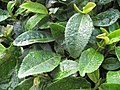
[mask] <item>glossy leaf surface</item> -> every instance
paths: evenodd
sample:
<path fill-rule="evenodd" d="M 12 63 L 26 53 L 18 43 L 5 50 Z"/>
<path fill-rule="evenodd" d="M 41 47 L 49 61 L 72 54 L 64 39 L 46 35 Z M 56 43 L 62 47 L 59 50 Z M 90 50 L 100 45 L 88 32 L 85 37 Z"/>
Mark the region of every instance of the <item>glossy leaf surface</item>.
<path fill-rule="evenodd" d="M 25 28 L 26 26 L 26 30 L 33 30 L 33 28 L 46 16 L 44 15 L 36 14 L 32 16 L 27 22 Z"/>
<path fill-rule="evenodd" d="M 57 79 L 61 79 L 69 76 L 70 75 L 74 74 L 75 73 L 79 70 L 78 63 L 74 61 L 70 60 L 64 60 L 66 61 L 62 61 L 60 64 L 60 72 L 58 72 L 59 74 L 57 78 Z"/>
<path fill-rule="evenodd" d="M 88 14 L 84 15 L 77 13 L 75 14 L 71 17 L 67 23 L 65 31 L 65 42 L 67 49 L 68 52 L 70 53 L 71 57 L 75 58 L 79 57 L 80 54 L 88 42 L 88 40 L 89 40 L 93 30 L 93 24 L 91 19 Z"/>
<path fill-rule="evenodd" d="M 97 26 L 106 27 L 104 26 L 109 26 L 116 22 L 118 19 L 120 15 L 118 10 L 116 9 L 112 9 L 108 10 L 104 12 L 102 12 L 97 15 L 93 18 L 94 25 Z"/>
<path fill-rule="evenodd" d="M 79 59 L 79 71 L 81 76 L 85 76 L 85 73 L 91 73 L 98 69 L 102 63 L 104 59 L 104 56 L 96 51 L 92 48 L 90 48 L 82 52 L 81 57 Z"/>
<path fill-rule="evenodd" d="M 39 31 L 28 31 L 24 33 L 23 33 L 16 38 L 13 43 L 15 46 L 24 46 L 35 43 L 45 43 L 54 41 L 53 37 L 48 33 L 47 32 Z"/>
<path fill-rule="evenodd" d="M 59 65 L 61 58 L 60 56 L 55 54 L 55 53 L 47 51 L 33 51 L 35 52 L 30 52 L 23 60 L 22 65 L 21 63 L 20 69 L 18 75 L 19 78 L 22 78 L 30 75 L 39 74 L 52 71 L 53 69 Z"/>

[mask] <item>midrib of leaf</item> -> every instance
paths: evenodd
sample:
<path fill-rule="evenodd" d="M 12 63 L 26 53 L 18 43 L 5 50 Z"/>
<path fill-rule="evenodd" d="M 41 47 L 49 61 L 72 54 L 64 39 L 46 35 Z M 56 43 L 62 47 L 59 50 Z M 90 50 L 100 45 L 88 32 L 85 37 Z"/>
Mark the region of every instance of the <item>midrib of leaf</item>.
<path fill-rule="evenodd" d="M 47 60 L 46 60 L 43 62 L 35 66 L 28 70 L 23 74 L 25 74 L 32 70 L 36 67 L 40 66 L 45 63 L 49 61 L 53 58 L 57 57 L 59 56 L 55 56 L 51 58 Z M 36 74 L 38 74 L 40 72 L 38 71 Z M 29 73 L 32 74 L 34 73 Z"/>
<path fill-rule="evenodd" d="M 96 52 L 91 59 L 92 62 L 93 60 L 93 59 L 98 51 L 99 51 L 100 47 L 98 47 L 96 51 L 94 52 Z M 90 65 L 90 61 L 85 68 L 84 70 L 85 72 L 86 68 Z M 104 45 L 104 41 L 101 45 L 102 47 Z M 97 70 L 97 69 L 96 68 L 96 70 Z"/>

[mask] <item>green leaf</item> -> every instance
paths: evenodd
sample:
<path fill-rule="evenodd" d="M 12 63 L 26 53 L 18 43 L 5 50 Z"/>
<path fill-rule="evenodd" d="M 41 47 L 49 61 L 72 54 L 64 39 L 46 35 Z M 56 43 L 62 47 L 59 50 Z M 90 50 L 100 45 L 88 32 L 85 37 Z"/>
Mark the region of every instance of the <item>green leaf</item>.
<path fill-rule="evenodd" d="M 117 0 L 117 1 L 120 7 L 120 0 Z"/>
<path fill-rule="evenodd" d="M 74 8 L 77 12 L 81 14 L 82 12 L 82 14 L 86 14 L 93 10 L 93 8 L 97 5 L 93 2 L 88 2 L 86 6 L 84 8 L 83 6 L 83 11 L 80 10 L 76 5 L 77 4 L 74 4 Z"/>
<path fill-rule="evenodd" d="M 33 83 L 33 78 L 27 78 L 29 79 L 25 79 L 18 84 L 14 89 L 15 90 L 28 90 L 32 87 Z"/>
<path fill-rule="evenodd" d="M 26 28 L 26 30 L 33 30 L 34 27 L 47 15 L 36 14 L 32 16 L 27 22 L 25 26 Z"/>
<path fill-rule="evenodd" d="M 6 49 L 1 43 L 0 46 L 0 57 L 1 55 Z"/>
<path fill-rule="evenodd" d="M 95 83 L 97 83 L 100 77 L 100 72 L 98 68 L 97 70 L 91 73 L 87 73 L 88 77 Z"/>
<path fill-rule="evenodd" d="M 5 20 L 10 16 L 8 15 L 7 14 L 4 10 L 0 9 L 0 22 L 4 21 Z"/>
<path fill-rule="evenodd" d="M 59 55 L 57 55 L 54 53 L 47 51 L 33 51 L 35 52 L 30 52 L 23 60 L 22 65 L 21 63 L 20 69 L 18 75 L 19 78 L 22 78 L 30 75 L 39 74 L 52 71 L 52 70 L 58 66 L 60 62 L 61 58 Z"/>
<path fill-rule="evenodd" d="M 109 31 L 110 33 L 114 31 L 115 30 L 119 29 L 120 27 L 118 22 L 115 22 L 115 23 L 109 26 Z"/>
<path fill-rule="evenodd" d="M 11 15 L 12 15 L 12 11 L 13 11 L 15 5 L 15 1 L 9 1 L 7 5 L 7 9 L 10 14 Z"/>
<path fill-rule="evenodd" d="M 12 57 L 10 60 L 5 62 L 0 65 L 0 82 L 4 81 L 9 78 L 10 78 L 10 77 L 12 74 L 15 68 L 16 64 L 16 59 L 15 61 Z"/>
<path fill-rule="evenodd" d="M 71 57 L 75 58 L 79 57 L 80 54 L 84 48 L 87 44 L 89 40 L 93 30 L 93 23 L 89 15 L 88 14 L 84 15 L 77 13 L 75 14 L 71 17 L 67 23 L 65 30 L 65 41 L 66 47 L 68 52 L 70 53 Z"/>
<path fill-rule="evenodd" d="M 87 14 L 88 13 L 93 10 L 93 8 L 97 5 L 93 2 L 88 2 L 86 6 L 84 7 L 83 8 L 83 13 Z"/>
<path fill-rule="evenodd" d="M 96 51 L 92 48 L 90 48 L 82 52 L 81 57 L 79 59 L 79 71 L 81 76 L 85 76 L 85 73 L 91 73 L 98 69 L 102 63 L 104 59 L 104 56 Z"/>
<path fill-rule="evenodd" d="M 15 12 L 14 16 L 18 16 L 18 15 L 23 13 L 26 9 L 22 8 L 17 8 L 19 9 Z"/>
<path fill-rule="evenodd" d="M 99 88 L 99 90 L 119 90 L 120 88 L 120 84 L 110 84 L 105 83 L 101 84 L 101 86 Z"/>
<path fill-rule="evenodd" d="M 120 62 L 120 46 L 116 47 L 115 48 L 115 52 L 118 59 Z"/>
<path fill-rule="evenodd" d="M 120 68 L 120 63 L 117 58 L 110 57 L 110 58 L 105 59 L 102 65 L 103 68 L 107 70 L 115 70 L 119 68 Z"/>
<path fill-rule="evenodd" d="M 65 27 L 64 26 L 57 23 L 51 23 L 50 26 L 51 32 L 56 41 L 56 42 L 61 43 L 62 43 L 64 39 L 64 35 Z"/>
<path fill-rule="evenodd" d="M 119 29 L 117 30 L 116 30 L 112 32 L 108 35 L 108 38 L 111 40 L 106 44 L 112 44 L 116 42 L 120 41 L 120 29 Z"/>
<path fill-rule="evenodd" d="M 74 61 L 70 60 L 65 60 L 61 62 L 60 65 L 60 71 L 58 72 L 59 74 L 57 78 L 57 79 L 61 79 L 69 76 L 77 72 L 78 71 L 79 71 L 78 63 Z"/>
<path fill-rule="evenodd" d="M 40 31 L 28 31 L 24 33 L 23 33 L 16 38 L 13 43 L 13 45 L 18 46 L 24 46 L 29 45 L 35 43 L 45 43 L 54 41 L 53 37 L 51 36 L 52 35 L 46 32 Z"/>
<path fill-rule="evenodd" d="M 81 78 L 67 77 L 69 78 L 65 78 L 52 83 L 51 84 L 47 86 L 46 90 L 66 90 L 77 89 L 81 89 L 79 88 L 84 89 L 90 89 L 91 86 L 90 83 L 85 80 L 86 79 Z"/>
<path fill-rule="evenodd" d="M 32 2 L 28 1 L 29 2 L 24 3 L 21 5 L 19 6 L 22 8 L 24 8 L 28 10 L 29 11 L 42 14 L 48 14 L 48 12 L 45 6 L 41 4 L 36 2 Z"/>
<path fill-rule="evenodd" d="M 109 26 L 116 22 L 118 19 L 120 15 L 118 10 L 116 9 L 111 9 L 109 10 L 108 10 L 104 12 L 99 13 L 99 14 L 94 17 L 93 18 L 93 22 L 95 26 L 99 26 L 104 27 Z"/>
<path fill-rule="evenodd" d="M 107 77 L 106 80 L 107 78 L 107 83 L 109 83 L 120 84 L 120 71 L 110 71 L 107 73 Z"/>
<path fill-rule="evenodd" d="M 109 3 L 115 0 L 99 0 L 98 4 L 100 5 L 104 5 Z"/>

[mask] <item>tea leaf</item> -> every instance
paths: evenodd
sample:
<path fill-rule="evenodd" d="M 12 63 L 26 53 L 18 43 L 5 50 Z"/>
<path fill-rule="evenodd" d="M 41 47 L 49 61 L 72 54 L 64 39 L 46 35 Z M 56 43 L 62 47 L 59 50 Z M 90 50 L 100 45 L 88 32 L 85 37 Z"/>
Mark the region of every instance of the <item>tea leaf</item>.
<path fill-rule="evenodd" d="M 120 71 L 109 71 L 107 74 L 107 83 L 120 84 L 120 76 L 119 78 L 120 74 Z"/>
<path fill-rule="evenodd" d="M 118 10 L 116 9 L 111 9 L 109 10 L 108 10 L 104 12 L 99 13 L 99 14 L 94 17 L 93 16 L 93 21 L 95 26 L 99 26 L 104 27 L 109 26 L 116 22 L 118 19 L 120 15 Z"/>
<path fill-rule="evenodd" d="M 54 41 L 53 37 L 48 33 L 47 32 L 39 31 L 28 31 L 24 33 L 23 33 L 16 38 L 13 43 L 13 45 L 18 46 L 24 46 L 29 45 L 35 43 L 45 43 Z"/>
<path fill-rule="evenodd" d="M 92 48 L 90 48 L 82 52 L 81 57 L 79 59 L 79 71 L 81 76 L 85 76 L 85 73 L 91 73 L 98 69 L 102 63 L 104 59 L 104 56 L 96 51 Z"/>
<path fill-rule="evenodd" d="M 18 73 L 18 77 L 21 78 L 23 78 L 30 75 L 41 74 L 46 72 L 50 72 L 51 71 L 59 65 L 61 58 L 60 56 L 55 54 L 55 53 L 47 51 L 33 51 L 35 52 L 30 52 L 23 60 L 22 65 L 21 63 L 20 69 Z"/>
<path fill-rule="evenodd" d="M 39 3 L 35 2 L 29 2 L 31 1 L 24 3 L 21 5 L 19 6 L 22 8 L 24 8 L 28 10 L 29 11 L 42 14 L 48 14 L 48 12 L 45 6 Z"/>
<path fill-rule="evenodd" d="M 115 48 L 115 52 L 118 59 L 120 62 L 120 46 L 116 47 Z"/>
<path fill-rule="evenodd" d="M 67 23 L 65 30 L 65 42 L 67 50 L 70 54 L 71 57 L 75 58 L 79 57 L 80 54 L 88 42 L 92 33 L 93 29 L 93 24 L 91 19 L 88 14 L 86 15 L 84 15 L 77 13 L 75 14 L 71 17 Z"/>

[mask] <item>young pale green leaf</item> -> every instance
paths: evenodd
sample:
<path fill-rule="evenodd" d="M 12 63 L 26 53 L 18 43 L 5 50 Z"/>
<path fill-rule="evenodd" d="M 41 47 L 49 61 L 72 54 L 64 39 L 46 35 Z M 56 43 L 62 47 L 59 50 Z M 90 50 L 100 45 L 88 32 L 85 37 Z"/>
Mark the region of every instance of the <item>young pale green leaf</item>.
<path fill-rule="evenodd" d="M 15 90 L 29 90 L 33 84 L 33 78 L 27 78 L 29 79 L 25 79 L 22 81 L 17 85 L 16 86 L 14 89 Z"/>
<path fill-rule="evenodd" d="M 4 10 L 0 9 L 0 22 L 4 21 L 5 20 L 10 16 L 8 15 L 7 14 Z"/>
<path fill-rule="evenodd" d="M 41 4 L 36 2 L 32 2 L 28 1 L 29 2 L 24 3 L 21 5 L 19 6 L 22 8 L 24 8 L 28 10 L 29 11 L 42 14 L 48 14 L 48 12 L 45 6 Z"/>
<path fill-rule="evenodd" d="M 98 4 L 100 5 L 104 5 L 109 3 L 115 0 L 99 0 Z"/>
<path fill-rule="evenodd" d="M 106 59 L 105 59 L 102 65 L 103 68 L 107 70 L 115 70 L 120 68 L 120 63 L 118 59 L 116 58 L 111 57 Z"/>
<path fill-rule="evenodd" d="M 18 46 L 24 46 L 29 45 L 35 43 L 45 43 L 54 41 L 53 37 L 51 36 L 52 35 L 46 32 L 40 31 L 28 31 L 24 33 L 23 33 L 16 38 L 13 43 L 13 45 Z"/>
<path fill-rule="evenodd" d="M 119 90 L 120 88 L 120 84 L 112 84 L 104 83 L 100 85 L 99 90 Z"/>
<path fill-rule="evenodd" d="M 107 79 L 107 83 L 120 84 L 120 71 L 109 71 L 107 74 L 107 78 L 105 79 Z"/>
<path fill-rule="evenodd" d="M 98 68 L 97 70 L 91 73 L 87 73 L 88 77 L 95 83 L 97 83 L 100 77 L 100 72 Z"/>
<path fill-rule="evenodd" d="M 109 26 L 116 22 L 118 19 L 120 15 L 119 13 L 120 13 L 117 9 L 112 9 L 108 10 L 104 12 L 99 13 L 99 14 L 94 17 L 93 18 L 93 22 L 95 26 L 99 26 L 104 27 Z"/>
<path fill-rule="evenodd" d="M 104 56 L 96 51 L 92 48 L 90 48 L 82 52 L 81 57 L 79 59 L 79 71 L 81 76 L 85 76 L 85 73 L 91 73 L 98 69 L 102 63 L 104 59 Z"/>
<path fill-rule="evenodd" d="M 112 32 L 108 35 L 108 38 L 111 40 L 106 44 L 112 44 L 116 42 L 120 41 L 120 29 L 119 29 L 117 30 L 116 30 Z"/>
<path fill-rule="evenodd" d="M 61 58 L 60 56 L 52 52 L 46 51 L 33 51 L 35 52 L 31 52 L 24 58 L 19 70 L 18 75 L 19 78 L 23 78 L 30 75 L 39 74 L 52 71 L 52 70 L 58 66 L 60 62 Z"/>
<path fill-rule="evenodd" d="M 65 30 L 65 42 L 67 50 L 70 54 L 71 57 L 75 58 L 79 57 L 80 54 L 88 42 L 92 33 L 93 29 L 93 23 L 89 15 L 88 14 L 84 15 L 77 13 L 75 14 L 71 17 L 67 23 Z"/>
<path fill-rule="evenodd" d="M 115 48 L 115 52 L 118 59 L 120 62 L 120 46 L 116 47 Z"/>
<path fill-rule="evenodd" d="M 65 27 L 64 26 L 57 23 L 51 23 L 50 26 L 51 32 L 56 41 L 56 42 L 61 43 L 62 43 L 64 39 L 64 35 Z"/>
<path fill-rule="evenodd" d="M 10 14 L 12 15 L 12 11 L 13 11 L 15 5 L 15 1 L 9 1 L 7 5 L 7 9 Z"/>
<path fill-rule="evenodd" d="M 97 5 L 93 2 L 88 2 L 86 6 L 84 7 L 83 8 L 83 13 L 87 14 L 88 13 L 93 10 L 93 8 Z"/>
<path fill-rule="evenodd" d="M 82 90 L 86 89 L 90 89 L 91 87 L 90 83 L 84 79 L 83 78 L 79 78 L 69 77 L 67 78 L 65 78 L 54 82 L 47 86 L 46 90 L 69 90 L 76 89 L 74 90 L 79 89 L 81 88 Z"/>
<path fill-rule="evenodd" d="M 43 18 L 47 15 L 36 14 L 32 16 L 27 22 L 25 26 L 26 28 L 26 30 L 32 30 Z"/>
<path fill-rule="evenodd" d="M 61 62 L 60 65 L 60 71 L 58 72 L 59 74 L 57 77 L 57 79 L 61 79 L 67 77 L 72 74 L 77 73 L 75 72 L 79 71 L 78 63 L 74 61 L 70 60 L 65 60 Z"/>

